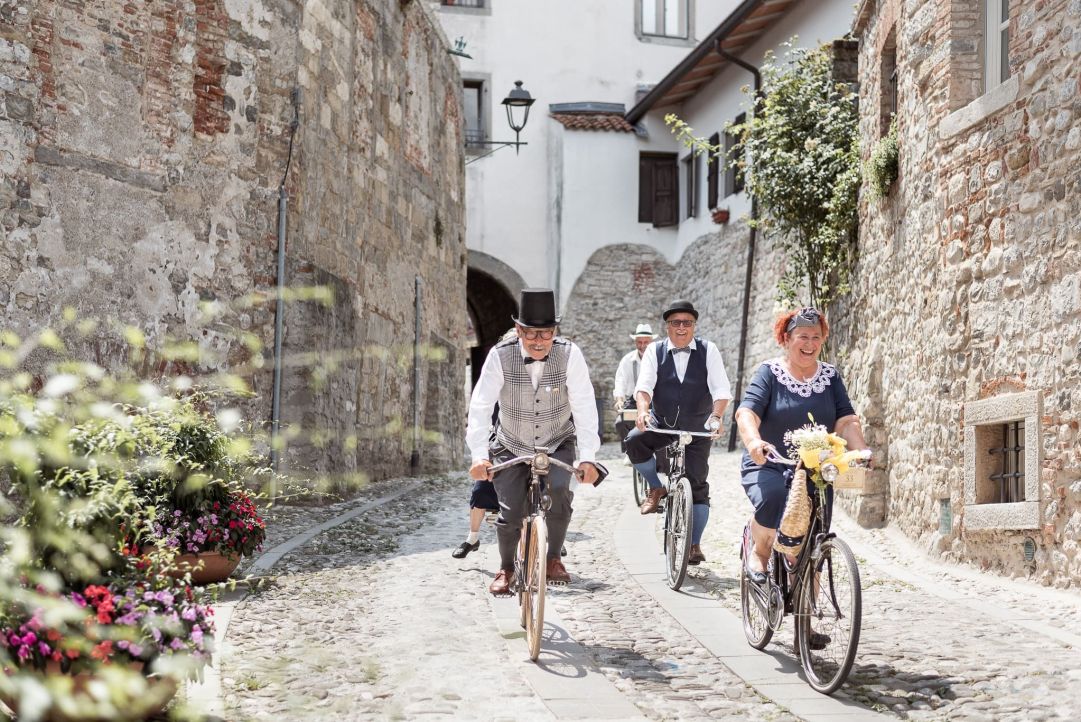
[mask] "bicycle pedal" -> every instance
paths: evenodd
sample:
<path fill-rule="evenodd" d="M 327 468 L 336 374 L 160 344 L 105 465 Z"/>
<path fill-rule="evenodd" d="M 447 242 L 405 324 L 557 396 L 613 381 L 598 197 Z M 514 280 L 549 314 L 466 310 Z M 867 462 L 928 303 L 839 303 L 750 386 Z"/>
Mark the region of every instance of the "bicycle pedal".
<path fill-rule="evenodd" d="M 547 580 L 547 586 L 554 587 L 561 587 L 568 586 L 568 582 L 562 581 L 555 581 Z"/>

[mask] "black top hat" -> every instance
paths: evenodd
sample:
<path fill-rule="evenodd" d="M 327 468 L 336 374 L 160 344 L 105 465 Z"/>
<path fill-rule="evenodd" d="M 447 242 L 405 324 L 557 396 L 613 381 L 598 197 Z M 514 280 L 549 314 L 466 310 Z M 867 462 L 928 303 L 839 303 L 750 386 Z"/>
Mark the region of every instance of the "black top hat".
<path fill-rule="evenodd" d="M 690 301 L 684 300 L 676 300 L 671 302 L 668 308 L 662 313 L 662 317 L 666 322 L 670 315 L 679 312 L 683 312 L 691 314 L 696 321 L 699 317 L 699 313 Z"/>
<path fill-rule="evenodd" d="M 555 298 L 553 290 L 544 288 L 526 288 L 521 291 L 519 307 L 519 316 L 512 319 L 517 324 L 524 327 L 544 328 L 557 326 L 561 319 L 555 314 Z"/>

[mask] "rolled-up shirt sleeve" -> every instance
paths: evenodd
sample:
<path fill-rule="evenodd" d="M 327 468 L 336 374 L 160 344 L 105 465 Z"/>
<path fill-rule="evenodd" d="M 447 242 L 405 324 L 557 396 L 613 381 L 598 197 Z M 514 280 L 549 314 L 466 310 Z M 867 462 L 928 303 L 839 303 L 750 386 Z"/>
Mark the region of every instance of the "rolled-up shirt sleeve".
<path fill-rule="evenodd" d="M 638 391 L 644 391 L 652 398 L 657 379 L 657 363 L 656 356 L 657 352 L 656 348 L 657 344 L 663 343 L 663 339 L 651 343 L 643 354 L 638 378 L 634 390 L 636 396 Z"/>
<path fill-rule="evenodd" d="M 723 363 L 722 355 L 718 347 L 713 342 L 707 342 L 706 364 L 707 368 L 707 384 L 713 401 L 732 399 L 731 387 Z"/>
<path fill-rule="evenodd" d="M 472 392 L 469 407 L 466 434 L 466 442 L 471 454 L 472 462 L 489 459 L 489 450 L 488 446 L 492 425 L 492 418 L 495 406 L 498 401 L 504 381 L 501 364 L 497 351 L 493 348 L 484 362 L 479 379 Z"/>
<path fill-rule="evenodd" d="M 587 365 L 579 347 L 572 344 L 567 364 L 567 384 L 568 398 L 576 434 L 578 461 L 594 462 L 600 445 L 598 433 L 598 420 L 595 396 Z"/>

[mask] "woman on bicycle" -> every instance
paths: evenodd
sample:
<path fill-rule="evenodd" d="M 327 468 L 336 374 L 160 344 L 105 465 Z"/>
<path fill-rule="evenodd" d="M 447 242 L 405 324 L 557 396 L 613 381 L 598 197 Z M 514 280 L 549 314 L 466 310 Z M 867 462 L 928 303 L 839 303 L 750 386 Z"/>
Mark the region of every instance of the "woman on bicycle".
<path fill-rule="evenodd" d="M 741 471 L 743 487 L 755 510 L 750 526 L 755 553 L 747 555 L 745 571 L 754 583 L 763 583 L 770 553 L 784 510 L 787 494 L 784 472 L 785 466 L 767 461 L 766 454 L 770 447 L 784 451 L 784 433 L 809 423 L 808 414 L 818 423 L 845 439 L 850 450 L 867 449 L 859 419 L 852 406 L 840 374 L 833 365 L 819 361 L 818 356 L 830 330 L 825 316 L 812 306 L 780 314 L 774 325 L 774 337 L 783 350 L 782 356 L 761 364 L 752 379 L 735 415 L 741 438 L 746 450 L 743 456 Z"/>

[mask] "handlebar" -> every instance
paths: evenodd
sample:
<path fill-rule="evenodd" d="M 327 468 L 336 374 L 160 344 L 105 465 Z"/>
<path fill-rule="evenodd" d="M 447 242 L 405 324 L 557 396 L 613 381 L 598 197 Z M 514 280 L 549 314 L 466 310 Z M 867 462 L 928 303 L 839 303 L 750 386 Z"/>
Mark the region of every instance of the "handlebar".
<path fill-rule="evenodd" d="M 488 467 L 489 478 L 496 473 L 518 464 L 527 464 L 536 472 L 546 474 L 552 464 L 567 471 L 581 482 L 584 476 L 583 471 L 552 456 L 545 451 L 537 451 L 533 454 L 520 456 Z M 598 476 L 596 481 L 592 485 L 597 486 L 610 474 L 606 467 L 595 461 L 585 462 L 589 463 L 597 470 Z"/>
<path fill-rule="evenodd" d="M 577 476 L 580 476 L 579 470 L 573 466 L 551 456 L 546 454 L 539 454 L 520 456 L 496 465 L 490 466 L 487 470 L 492 474 L 518 464 L 527 463 L 532 466 L 535 460 L 542 456 L 547 460 L 542 466 L 545 470 L 549 462 Z"/>

